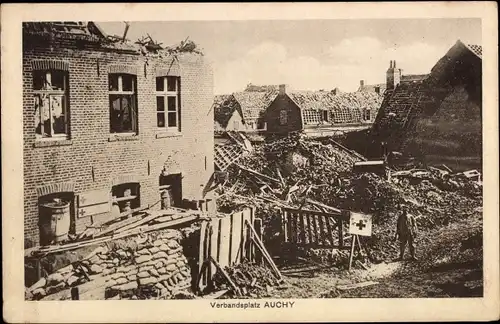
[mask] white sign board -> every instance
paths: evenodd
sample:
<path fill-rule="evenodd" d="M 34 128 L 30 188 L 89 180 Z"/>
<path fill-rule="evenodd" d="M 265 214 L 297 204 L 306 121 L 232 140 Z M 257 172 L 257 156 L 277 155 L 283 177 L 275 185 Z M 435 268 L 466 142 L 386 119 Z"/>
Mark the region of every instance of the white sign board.
<path fill-rule="evenodd" d="M 367 214 L 357 213 L 351 212 L 350 215 L 349 234 L 352 234 L 364 236 L 371 236 L 372 234 L 372 216 Z"/>

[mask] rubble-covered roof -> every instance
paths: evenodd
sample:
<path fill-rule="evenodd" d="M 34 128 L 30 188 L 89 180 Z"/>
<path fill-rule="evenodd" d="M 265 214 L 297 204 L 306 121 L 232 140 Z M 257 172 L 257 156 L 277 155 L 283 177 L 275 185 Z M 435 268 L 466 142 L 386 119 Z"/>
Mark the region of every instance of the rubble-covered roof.
<path fill-rule="evenodd" d="M 213 104 L 214 116 L 214 120 L 223 128 L 227 127 L 227 125 L 234 111 L 239 111 L 239 104 L 235 99 L 233 95 L 215 95 Z"/>
<path fill-rule="evenodd" d="M 242 116 L 244 121 L 251 119 L 256 119 L 260 117 L 262 112 L 266 110 L 274 99 L 275 99 L 278 93 L 277 91 L 257 92 L 251 92 L 243 91 L 245 92 L 239 92 L 233 93 L 234 97 L 239 104 L 241 108 Z"/>
<path fill-rule="evenodd" d="M 261 92 L 276 91 L 279 89 L 279 85 L 255 85 L 251 83 L 248 83 L 244 91 L 247 92 Z"/>
<path fill-rule="evenodd" d="M 428 74 L 410 74 L 408 75 L 402 75 L 401 78 L 401 82 L 412 82 L 421 81 L 425 79 L 430 75 Z"/>
<path fill-rule="evenodd" d="M 386 83 L 379 83 L 381 84 L 364 85 L 360 86 L 357 91 L 360 92 L 371 92 L 376 93 L 376 90 L 377 86 L 380 90 L 379 93 L 382 94 L 385 92 L 386 88 Z"/>

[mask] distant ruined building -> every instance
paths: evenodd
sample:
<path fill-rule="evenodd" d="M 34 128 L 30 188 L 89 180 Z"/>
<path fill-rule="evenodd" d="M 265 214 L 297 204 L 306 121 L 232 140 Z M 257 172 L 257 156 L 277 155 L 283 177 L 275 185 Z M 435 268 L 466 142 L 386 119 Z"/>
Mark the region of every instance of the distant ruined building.
<path fill-rule="evenodd" d="M 482 47 L 477 45 L 467 45 L 458 40 L 434 66 L 429 75 L 402 76 L 400 69 L 396 67 L 396 63 L 392 61 L 388 70 L 385 96 L 372 129 L 373 142 L 370 146 L 380 151 L 371 153 L 380 156 L 385 152 L 396 151 L 419 158 L 430 164 L 448 163 L 458 169 L 473 167 L 480 168 L 482 153 Z"/>

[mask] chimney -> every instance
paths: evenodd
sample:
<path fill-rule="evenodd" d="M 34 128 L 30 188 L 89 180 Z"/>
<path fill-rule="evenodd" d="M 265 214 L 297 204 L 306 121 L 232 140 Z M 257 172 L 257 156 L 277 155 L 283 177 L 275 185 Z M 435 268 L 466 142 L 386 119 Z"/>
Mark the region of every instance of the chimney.
<path fill-rule="evenodd" d="M 280 84 L 279 87 L 279 95 L 284 96 L 286 93 L 286 85 L 284 84 Z"/>
<path fill-rule="evenodd" d="M 380 86 L 376 86 L 375 88 L 375 92 L 378 94 L 380 94 Z"/>
<path fill-rule="evenodd" d="M 396 62 L 394 59 L 393 64 L 393 68 L 396 68 Z"/>
<path fill-rule="evenodd" d="M 364 84 L 364 80 L 360 80 L 360 86 L 363 87 L 365 83 Z"/>
<path fill-rule="evenodd" d="M 394 68 L 393 67 L 393 62 L 391 59 L 390 64 L 390 69 Z"/>

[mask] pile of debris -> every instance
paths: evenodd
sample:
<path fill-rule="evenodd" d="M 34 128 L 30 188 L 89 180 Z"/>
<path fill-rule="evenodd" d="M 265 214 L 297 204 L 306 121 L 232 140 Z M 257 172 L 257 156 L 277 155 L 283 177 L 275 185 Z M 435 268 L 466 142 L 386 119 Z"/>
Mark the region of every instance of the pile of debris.
<path fill-rule="evenodd" d="M 273 288 L 280 285 L 280 281 L 269 268 L 255 263 L 245 262 L 230 267 L 226 267 L 225 271 L 232 283 L 236 286 L 241 298 L 250 297 L 259 297 L 268 295 Z M 219 271 L 214 276 L 214 287 L 219 290 L 232 289 L 228 284 L 228 280 L 224 274 Z"/>
<path fill-rule="evenodd" d="M 166 230 L 109 242 L 98 247 L 81 260 L 75 262 L 43 278 L 27 289 L 27 298 L 36 300 L 45 299 L 65 299 L 69 293 L 68 289 L 72 287 L 78 287 L 82 284 L 92 282 L 93 288 L 101 291 L 104 298 L 136 298 L 140 295 L 142 299 L 163 296 L 171 296 L 191 287 L 191 271 L 179 242 L 182 237 L 182 233 L 176 230 Z M 64 291 L 55 297 L 49 295 Z"/>
<path fill-rule="evenodd" d="M 393 241 L 396 219 L 402 203 L 409 204 L 412 211 L 418 219 L 421 228 L 428 229 L 447 224 L 461 215 L 473 213 L 475 208 L 482 204 L 482 185 L 478 177 L 479 172 L 454 173 L 450 168 L 444 169 L 432 167 L 407 171 L 392 172 L 390 178 L 371 173 L 352 173 L 354 162 L 363 161 L 362 157 L 335 143 L 325 144 L 306 138 L 299 134 L 293 134 L 289 136 L 269 141 L 261 146 L 255 146 L 253 152 L 244 156 L 228 167 L 222 181 L 218 185 L 218 207 L 222 212 L 244 205 L 252 205 L 257 207 L 257 216 L 263 219 L 265 240 L 270 247 L 279 241 L 279 236 L 281 231 L 280 208 L 285 207 L 301 208 L 326 212 L 328 208 L 347 210 L 371 214 L 375 225 L 373 234 L 365 243 L 374 251 L 373 259 L 382 260 L 392 256 L 383 253 L 389 250 L 396 250 Z"/>

